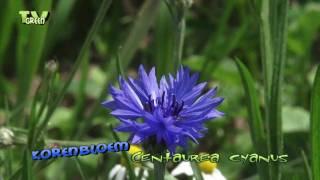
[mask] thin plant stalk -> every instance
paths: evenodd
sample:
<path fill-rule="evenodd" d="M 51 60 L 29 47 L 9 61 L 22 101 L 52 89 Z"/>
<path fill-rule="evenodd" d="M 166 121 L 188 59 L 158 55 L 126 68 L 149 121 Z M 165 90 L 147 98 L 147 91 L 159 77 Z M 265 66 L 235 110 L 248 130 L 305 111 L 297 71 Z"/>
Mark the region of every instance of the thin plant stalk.
<path fill-rule="evenodd" d="M 153 21 L 157 13 L 157 11 L 160 5 L 160 0 L 154 1 L 145 1 L 140 10 L 137 19 L 134 24 L 130 32 L 128 37 L 125 41 L 123 46 L 119 50 L 119 56 L 121 60 L 121 64 L 122 68 L 120 69 L 126 70 L 133 57 L 139 46 L 139 42 L 144 38 L 148 31 L 151 27 Z M 97 115 L 99 111 L 100 101 L 96 101 L 96 102 L 93 106 L 92 110 L 89 114 L 85 121 L 81 124 L 79 129 L 76 134 L 76 138 L 80 137 L 80 135 L 84 133 L 92 119 Z M 117 68 L 117 59 L 113 58 L 106 68 L 106 73 L 107 73 L 105 81 L 103 87 L 107 87 L 111 81 L 115 79 L 117 74 Z M 98 96 L 98 100 L 103 100 L 106 95 L 104 88 Z"/>
<path fill-rule="evenodd" d="M 111 4 L 112 0 L 104 0 L 102 3 L 100 8 L 97 14 L 97 16 L 92 26 L 84 43 L 77 58 L 75 63 L 67 80 L 62 89 L 53 103 L 50 107 L 47 114 L 46 114 L 45 118 L 39 126 L 37 127 L 38 131 L 35 132 L 35 137 L 38 137 L 49 121 L 56 108 L 62 100 L 77 70 L 81 63 L 84 58 L 83 58 L 89 48 L 94 36 L 102 23 L 102 21 L 105 16 L 105 15 Z"/>
<path fill-rule="evenodd" d="M 313 180 L 320 180 L 320 170 L 319 172 L 320 166 L 320 156 L 319 152 L 320 146 L 320 133 L 319 129 L 320 125 L 320 110 L 319 112 L 320 106 L 320 67 L 319 65 L 314 82 L 312 93 L 311 102 L 311 162 L 312 174 Z"/>
<path fill-rule="evenodd" d="M 165 171 L 166 165 L 167 164 L 163 162 L 159 162 L 155 161 L 154 164 L 154 171 L 155 179 L 158 180 L 164 180 Z"/>

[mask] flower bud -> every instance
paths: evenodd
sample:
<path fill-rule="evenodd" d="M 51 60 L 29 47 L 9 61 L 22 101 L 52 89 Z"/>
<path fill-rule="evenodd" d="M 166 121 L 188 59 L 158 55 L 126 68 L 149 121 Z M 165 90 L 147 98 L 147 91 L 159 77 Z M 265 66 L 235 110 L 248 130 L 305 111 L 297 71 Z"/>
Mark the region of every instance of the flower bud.
<path fill-rule="evenodd" d="M 58 67 L 58 65 L 56 61 L 54 60 L 50 60 L 50 61 L 46 63 L 45 68 L 48 72 L 53 73 L 57 71 Z"/>
<path fill-rule="evenodd" d="M 14 134 L 11 130 L 4 127 L 1 127 L 0 130 L 0 147 L 4 147 L 9 146 L 13 144 L 13 140 Z"/>

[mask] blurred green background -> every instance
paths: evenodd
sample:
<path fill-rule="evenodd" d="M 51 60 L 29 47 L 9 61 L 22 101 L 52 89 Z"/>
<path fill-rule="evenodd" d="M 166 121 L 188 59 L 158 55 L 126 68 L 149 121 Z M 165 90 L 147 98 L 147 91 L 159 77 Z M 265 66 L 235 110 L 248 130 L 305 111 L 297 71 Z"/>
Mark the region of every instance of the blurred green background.
<path fill-rule="evenodd" d="M 50 147 L 61 142 L 49 140 L 62 140 L 61 144 L 71 141 L 84 142 L 114 142 L 109 126 L 118 124 L 99 103 L 107 97 L 107 85 L 116 84 L 117 74 L 117 56 L 126 75 L 135 76 L 138 65 L 143 63 L 148 70 L 155 65 L 158 75 L 174 71 L 176 62 L 172 58 L 174 46 L 175 20 L 164 1 L 140 1 L 120 0 L 108 1 L 94 0 L 90 1 L 80 0 L 49 0 L 43 1 L 1 0 L 0 12 L 0 126 L 10 128 L 14 133 L 14 146 L 2 147 L 0 151 L 0 179 L 16 179 L 31 176 L 37 179 L 81 179 L 84 173 L 90 179 L 107 179 L 108 173 L 115 164 L 120 163 L 120 154 L 93 155 L 81 158 L 77 161 L 61 158 L 51 162 L 30 162 L 28 150 L 37 147 Z M 237 57 L 245 63 L 256 80 L 256 86 L 259 90 L 260 107 L 264 107 L 263 92 L 263 79 L 260 48 L 259 27 L 254 11 L 247 0 L 194 0 L 193 5 L 185 12 L 186 23 L 184 44 L 181 63 L 194 71 L 200 72 L 201 81 L 209 81 L 209 87 L 218 86 L 218 95 L 226 98 L 220 109 L 226 113 L 225 117 L 207 123 L 209 131 L 195 148 L 195 152 L 220 153 L 222 157 L 226 157 L 231 154 L 254 153 L 247 121 L 248 117 L 245 104 L 246 100 L 238 70 L 233 59 Z M 288 29 L 287 59 L 284 68 L 284 79 L 282 87 L 282 116 L 284 136 L 284 153 L 289 154 L 289 162 L 284 165 L 284 176 L 293 174 L 302 179 L 307 176 L 301 151 L 309 157 L 309 130 L 310 92 L 320 55 L 320 2 L 308 0 L 292 0 L 288 12 Z M 256 178 L 256 164 L 242 163 L 235 163 L 222 159 L 218 167 L 228 179 L 239 179 Z M 22 24 L 18 10 L 50 10 L 49 22 L 43 26 Z M 121 139 L 126 140 L 127 134 L 119 133 Z"/>

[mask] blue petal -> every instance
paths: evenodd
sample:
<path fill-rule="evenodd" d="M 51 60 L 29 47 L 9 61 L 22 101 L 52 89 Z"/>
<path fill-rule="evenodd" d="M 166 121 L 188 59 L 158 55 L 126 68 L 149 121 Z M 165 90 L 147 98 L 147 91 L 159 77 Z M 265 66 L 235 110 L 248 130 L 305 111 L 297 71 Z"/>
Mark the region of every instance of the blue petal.
<path fill-rule="evenodd" d="M 135 134 L 132 138 L 131 143 L 133 144 L 137 144 L 141 143 L 144 138 L 144 137 L 138 134 Z"/>
<path fill-rule="evenodd" d="M 117 106 L 116 107 L 116 102 L 112 100 L 107 100 L 109 101 L 105 101 L 101 103 L 103 106 L 112 110 L 114 110 Z"/>
<path fill-rule="evenodd" d="M 133 111 L 126 110 L 120 109 L 118 109 L 113 111 L 112 110 L 111 114 L 118 117 L 122 118 L 135 119 L 141 117 L 141 114 Z"/>

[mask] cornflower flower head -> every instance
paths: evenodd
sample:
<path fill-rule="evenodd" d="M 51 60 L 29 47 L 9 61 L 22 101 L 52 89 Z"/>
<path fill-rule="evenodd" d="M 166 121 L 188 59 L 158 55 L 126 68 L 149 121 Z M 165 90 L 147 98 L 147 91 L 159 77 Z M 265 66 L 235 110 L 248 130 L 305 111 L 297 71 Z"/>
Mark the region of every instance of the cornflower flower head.
<path fill-rule="evenodd" d="M 222 103 L 223 98 L 219 97 L 214 97 L 216 93 L 216 88 L 210 90 L 203 94 L 206 83 L 197 84 L 198 74 L 191 75 L 189 68 L 180 67 L 175 77 L 170 74 L 167 76 L 162 76 L 158 84 L 154 66 L 148 74 L 141 64 L 138 73 L 138 78 L 134 79 L 129 76 L 127 81 L 123 77 L 119 77 L 119 89 L 111 85 L 109 90 L 113 100 L 102 102 L 103 106 L 112 110 L 111 114 L 120 120 L 121 124 L 115 129 L 118 131 L 131 133 L 130 140 L 132 144 L 138 144 L 147 141 L 147 142 L 163 146 L 171 152 L 175 152 L 176 146 L 186 147 L 188 139 L 198 143 L 197 139 L 204 137 L 203 133 L 208 129 L 204 127 L 204 122 L 221 116 L 224 114 L 216 109 L 218 105 Z"/>

